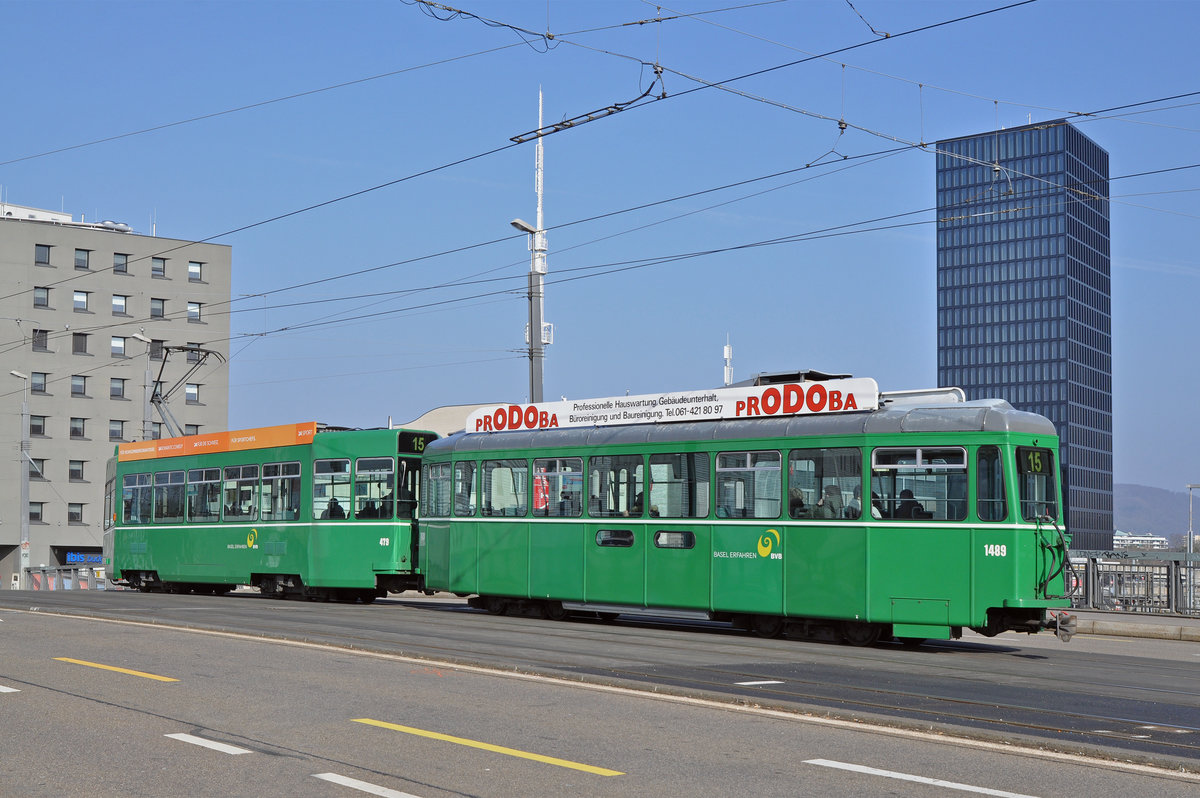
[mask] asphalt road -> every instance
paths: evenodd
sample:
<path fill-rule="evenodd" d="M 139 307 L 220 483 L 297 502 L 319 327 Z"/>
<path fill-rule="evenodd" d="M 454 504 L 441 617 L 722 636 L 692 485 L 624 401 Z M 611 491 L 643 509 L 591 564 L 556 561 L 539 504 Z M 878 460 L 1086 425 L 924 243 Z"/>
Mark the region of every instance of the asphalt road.
<path fill-rule="evenodd" d="M 0 764 L 0 795 L 59 795 L 73 776 L 86 774 L 86 786 L 129 795 L 353 795 L 363 789 L 315 776 L 328 773 L 412 795 L 515 795 L 944 794 L 944 788 L 908 779 L 940 779 L 1023 796 L 1074 793 L 1092 779 L 1092 794 L 1195 794 L 1199 783 L 1128 771 L 1115 762 L 1130 761 L 1200 771 L 1200 647 L 1188 642 L 1079 637 L 1065 646 L 1052 637 L 972 638 L 910 650 L 888 644 L 869 648 L 755 638 L 707 624 L 560 622 L 485 615 L 454 601 L 400 598 L 364 605 L 272 601 L 249 595 L 202 597 L 108 592 L 0 593 L 0 700 L 6 752 Z M 1017 755 L 987 743 L 1096 755 L 1111 765 Z M 166 735 L 179 733 L 244 748 L 250 754 L 230 754 Z M 609 775 L 494 750 L 498 747 L 623 774 Z M 172 627 L 235 633 L 236 637 L 184 632 Z M 820 718 L 857 719 L 856 724 L 815 723 Z M 109 668 L 180 679 L 165 682 Z"/>

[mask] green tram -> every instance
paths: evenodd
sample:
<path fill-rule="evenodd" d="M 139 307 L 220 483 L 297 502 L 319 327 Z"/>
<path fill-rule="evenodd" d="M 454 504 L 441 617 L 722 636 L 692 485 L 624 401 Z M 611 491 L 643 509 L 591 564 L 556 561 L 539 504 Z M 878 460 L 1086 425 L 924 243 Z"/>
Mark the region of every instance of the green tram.
<path fill-rule="evenodd" d="M 1063 594 L 1068 542 L 1060 516 L 1056 432 L 1050 421 L 997 400 L 964 402 L 960 389 L 880 394 L 872 379 L 850 379 L 722 389 L 709 392 L 495 407 L 472 414 L 465 431 L 430 443 L 423 458 L 420 553 L 426 588 L 471 596 L 470 604 L 494 613 L 537 610 L 555 620 L 573 613 L 635 614 L 728 621 L 764 636 L 792 634 L 868 645 L 884 637 L 910 641 L 957 638 L 965 626 L 986 635 L 1055 629 L 1065 641 L 1074 630 L 1074 617 L 1052 609 L 1070 606 Z"/>
<path fill-rule="evenodd" d="M 306 423 L 119 445 L 106 473 L 104 557 L 112 579 L 146 591 L 225 593 L 239 585 L 252 585 L 271 596 L 371 601 L 387 594 L 421 586 L 413 550 L 413 519 L 419 485 L 420 456 L 434 433 L 391 429 L 337 430 Z"/>

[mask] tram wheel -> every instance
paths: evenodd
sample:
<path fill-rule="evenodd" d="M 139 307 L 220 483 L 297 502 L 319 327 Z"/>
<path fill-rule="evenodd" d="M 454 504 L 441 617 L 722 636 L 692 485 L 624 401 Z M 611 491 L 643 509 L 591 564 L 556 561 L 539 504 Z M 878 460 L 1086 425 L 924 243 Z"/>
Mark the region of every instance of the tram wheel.
<path fill-rule="evenodd" d="M 567 619 L 569 614 L 560 601 L 545 601 L 542 608 L 546 618 L 556 621 L 562 621 Z"/>
<path fill-rule="evenodd" d="M 498 597 L 488 597 L 486 600 L 485 608 L 488 613 L 494 615 L 500 615 L 504 614 L 508 603 L 502 598 Z"/>
<path fill-rule="evenodd" d="M 882 627 L 878 624 L 853 621 L 846 621 L 841 626 L 841 633 L 844 640 L 852 646 L 868 646 L 877 642 L 882 637 Z"/>
<path fill-rule="evenodd" d="M 759 637 L 769 639 L 778 637 L 782 634 L 785 624 L 785 619 L 779 616 L 761 615 L 756 615 L 751 622 L 751 630 L 753 634 Z"/>

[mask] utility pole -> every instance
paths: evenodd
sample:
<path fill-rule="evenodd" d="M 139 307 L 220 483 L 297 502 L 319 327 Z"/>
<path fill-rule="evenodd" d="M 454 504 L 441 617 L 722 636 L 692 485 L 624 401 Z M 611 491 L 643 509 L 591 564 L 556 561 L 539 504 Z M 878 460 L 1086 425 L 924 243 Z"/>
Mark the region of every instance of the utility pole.
<path fill-rule="evenodd" d="M 544 277 L 547 272 L 547 249 L 543 210 L 543 141 L 539 134 L 535 148 L 535 189 L 537 197 L 536 224 L 532 225 L 518 218 L 510 223 L 513 227 L 530 235 L 531 265 L 528 284 L 529 303 L 528 342 L 530 403 L 542 402 L 543 385 L 544 346 L 553 341 L 552 326 L 544 323 Z M 542 126 L 542 93 L 539 88 L 539 131 Z"/>
<path fill-rule="evenodd" d="M 28 588 L 28 578 L 27 573 L 30 566 L 30 524 L 29 520 L 30 504 L 29 494 L 30 488 L 30 477 L 29 470 L 32 463 L 29 453 L 30 449 L 29 425 L 30 417 L 28 401 L 29 385 L 29 375 L 13 370 L 10 374 L 24 381 L 24 389 L 21 408 L 21 424 L 20 455 L 18 459 L 20 471 L 20 567 L 18 587 L 23 590 Z"/>

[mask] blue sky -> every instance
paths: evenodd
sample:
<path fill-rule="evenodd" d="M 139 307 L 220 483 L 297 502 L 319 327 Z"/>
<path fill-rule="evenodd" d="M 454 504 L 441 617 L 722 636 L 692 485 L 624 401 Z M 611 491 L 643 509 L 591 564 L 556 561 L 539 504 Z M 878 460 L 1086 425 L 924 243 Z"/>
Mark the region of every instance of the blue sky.
<path fill-rule="evenodd" d="M 235 428 L 310 420 L 361 427 L 411 419 L 440 404 L 524 400 L 529 380 L 523 340 L 528 244 L 507 222 L 535 218 L 533 144 L 510 146 L 510 137 L 536 128 L 539 85 L 548 123 L 634 100 L 650 89 L 658 62 L 667 97 L 545 137 L 545 206 L 549 248 L 546 317 L 556 328 L 544 369 L 547 400 L 718 386 L 727 335 L 738 380 L 760 371 L 811 368 L 875 377 L 885 392 L 936 384 L 934 155 L 914 144 L 1200 91 L 1196 4 L 1184 2 L 1034 2 L 909 35 L 898 34 L 1006 5 L 977 2 L 668 0 L 662 8 L 632 0 L 457 0 L 448 4 L 522 29 L 555 33 L 553 43 L 469 18 L 435 19 L 405 2 L 110 2 L 3 3 L 5 65 L 0 185 L 9 202 L 128 222 L 139 232 L 198 240 L 391 182 L 387 187 L 216 239 L 233 247 L 234 295 L 230 422 Z M 1195 321 L 1200 168 L 1114 180 L 1112 207 L 1115 479 L 1176 490 L 1200 478 Z M 1079 127 L 1108 150 L 1113 178 L 1200 164 L 1200 95 L 1078 119 Z M 854 45 L 855 49 L 726 84 L 692 89 Z M 26 157 L 201 116 L 209 118 L 40 157 Z M 834 228 L 851 234 L 766 246 L 750 245 Z M 618 272 L 635 260 L 722 251 Z M 280 288 L 366 269 L 374 271 L 296 291 Z"/>

